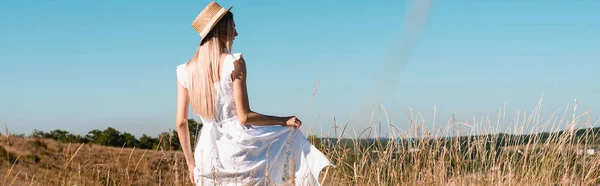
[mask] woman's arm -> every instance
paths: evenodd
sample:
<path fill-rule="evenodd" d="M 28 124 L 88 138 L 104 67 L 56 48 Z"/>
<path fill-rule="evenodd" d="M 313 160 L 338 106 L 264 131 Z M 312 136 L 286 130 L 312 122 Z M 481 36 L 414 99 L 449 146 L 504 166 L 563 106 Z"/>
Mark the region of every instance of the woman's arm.
<path fill-rule="evenodd" d="M 184 156 L 188 166 L 190 177 L 193 182 L 193 170 L 195 167 L 195 161 L 192 154 L 189 130 L 188 125 L 188 107 L 189 101 L 188 92 L 186 88 L 185 88 L 177 81 L 177 92 L 176 124 L 178 136 Z"/>
<path fill-rule="evenodd" d="M 233 87 L 234 99 L 236 106 L 236 110 L 238 118 L 242 124 L 247 125 L 256 125 L 260 126 L 269 125 L 279 125 L 297 127 L 301 126 L 301 121 L 294 116 L 285 117 L 281 117 L 265 115 L 252 111 L 250 108 L 247 91 L 246 80 L 247 74 L 245 62 L 243 58 L 238 59 L 234 63 L 235 68 L 232 72 Z"/>

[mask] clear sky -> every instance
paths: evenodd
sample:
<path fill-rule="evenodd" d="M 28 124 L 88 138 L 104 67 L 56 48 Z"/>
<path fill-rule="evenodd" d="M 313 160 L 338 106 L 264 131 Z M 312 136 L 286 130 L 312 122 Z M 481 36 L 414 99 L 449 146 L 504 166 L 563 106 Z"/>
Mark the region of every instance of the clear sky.
<path fill-rule="evenodd" d="M 347 131 L 366 129 L 371 112 L 364 108 L 368 95 L 379 95 L 393 123 L 405 131 L 409 127 L 406 113 L 410 108 L 421 113 L 430 124 L 434 105 L 437 111 L 437 125 L 445 125 L 448 117 L 454 112 L 461 121 L 482 116 L 496 117 L 498 109 L 506 103 L 509 120 L 518 109 L 531 110 L 544 94 L 543 114 L 549 114 L 570 104 L 577 98 L 580 102 L 579 109 L 600 109 L 600 89 L 598 85 L 600 61 L 600 1 L 434 1 L 425 27 L 419 37 L 404 38 L 403 27 L 407 15 L 408 1 L 395 0 L 375 1 L 280 1 L 217 1 L 227 7 L 232 5 L 239 34 L 233 51 L 243 53 L 248 64 L 250 101 L 253 110 L 266 114 L 299 116 L 314 133 L 326 133 L 332 126 L 334 116 L 339 124 L 352 116 Z M 190 26 L 192 20 L 209 1 L 119 1 L 115 0 L 93 1 L 64 0 L 44 1 L 2 0 L 0 6 L 0 122 L 6 122 L 11 132 L 28 134 L 35 129 L 45 130 L 62 129 L 81 134 L 93 129 L 104 129 L 111 126 L 138 136 L 144 134 L 155 135 L 174 127 L 176 90 L 175 67 L 189 59 L 195 50 L 199 37 Z M 404 48 L 402 42 L 407 39 L 416 39 L 416 45 Z M 320 85 L 311 107 L 311 98 L 318 79 Z M 384 68 L 388 75 L 381 75 Z"/>

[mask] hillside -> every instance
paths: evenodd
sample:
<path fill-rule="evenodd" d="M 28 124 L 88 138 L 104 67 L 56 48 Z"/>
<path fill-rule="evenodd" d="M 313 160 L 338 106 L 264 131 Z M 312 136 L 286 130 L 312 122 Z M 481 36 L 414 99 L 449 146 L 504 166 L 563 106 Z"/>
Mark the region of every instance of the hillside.
<path fill-rule="evenodd" d="M 50 139 L 26 138 L 15 136 L 10 136 L 8 145 L 5 137 L 0 142 L 0 177 L 2 185 L 126 185 L 183 185 L 188 182 L 187 169 L 182 163 L 183 157 L 181 153 L 172 151 L 109 147 L 92 144 L 75 144 L 61 143 Z"/>

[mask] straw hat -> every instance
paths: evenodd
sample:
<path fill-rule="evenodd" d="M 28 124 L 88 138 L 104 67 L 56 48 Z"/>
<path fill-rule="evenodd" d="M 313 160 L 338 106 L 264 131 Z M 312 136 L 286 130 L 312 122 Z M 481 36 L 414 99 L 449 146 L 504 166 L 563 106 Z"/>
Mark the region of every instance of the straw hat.
<path fill-rule="evenodd" d="M 192 27 L 198 32 L 201 37 L 201 42 L 206 36 L 218 22 L 232 7 L 227 8 L 229 9 L 224 9 L 224 8 L 214 1 L 212 1 L 202 10 L 192 23 Z"/>

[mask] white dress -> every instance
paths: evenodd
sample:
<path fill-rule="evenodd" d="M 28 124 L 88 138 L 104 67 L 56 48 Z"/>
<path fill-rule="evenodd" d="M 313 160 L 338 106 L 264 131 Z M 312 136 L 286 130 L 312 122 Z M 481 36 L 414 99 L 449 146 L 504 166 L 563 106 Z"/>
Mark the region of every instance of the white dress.
<path fill-rule="evenodd" d="M 195 167 L 194 174 L 197 185 L 288 185 L 293 182 L 289 178 L 294 178 L 295 185 L 319 185 L 318 180 L 319 173 L 325 166 L 332 165 L 326 156 L 311 144 L 299 129 L 275 125 L 271 126 L 243 126 L 238 120 L 236 115 L 232 89 L 232 80 L 230 75 L 234 68 L 233 62 L 241 57 L 240 53 L 228 55 L 222 65 L 221 82 L 215 83 L 216 91 L 216 103 L 215 121 L 210 121 L 200 117 L 203 124 L 194 151 Z M 178 80 L 184 87 L 188 88 L 185 64 L 180 64 L 176 70 Z"/>

